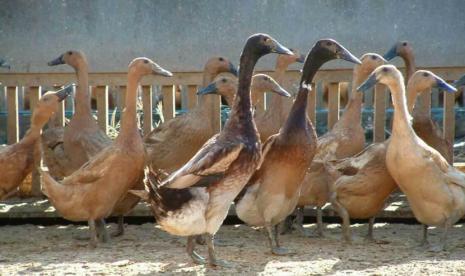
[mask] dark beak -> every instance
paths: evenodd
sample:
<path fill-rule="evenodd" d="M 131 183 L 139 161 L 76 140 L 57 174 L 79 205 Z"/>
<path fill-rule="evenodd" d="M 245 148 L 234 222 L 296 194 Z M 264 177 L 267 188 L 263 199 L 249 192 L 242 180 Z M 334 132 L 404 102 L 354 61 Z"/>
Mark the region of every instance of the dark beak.
<path fill-rule="evenodd" d="M 215 83 L 210 83 L 209 85 L 197 91 L 197 95 L 215 94 L 218 92 L 217 87 Z"/>
<path fill-rule="evenodd" d="M 163 68 L 157 64 L 156 63 L 152 63 L 152 73 L 156 75 L 159 75 L 167 77 L 171 77 L 174 75 L 171 72 Z"/>
<path fill-rule="evenodd" d="M 50 66 L 54 66 L 58 65 L 65 64 L 65 62 L 63 58 L 63 55 L 62 55 L 57 58 L 47 63 Z"/>
<path fill-rule="evenodd" d="M 283 88 L 281 86 L 280 88 L 272 91 L 273 92 L 281 96 L 286 97 L 291 97 L 291 94 Z"/>
<path fill-rule="evenodd" d="M 234 64 L 230 62 L 229 65 L 229 72 L 236 76 L 237 78 L 239 74 L 238 72 L 238 69 Z"/>
<path fill-rule="evenodd" d="M 300 63 L 304 63 L 305 61 L 305 57 L 306 59 L 305 55 L 302 54 L 299 56 L 300 57 L 296 59 L 296 62 Z"/>
<path fill-rule="evenodd" d="M 373 72 L 364 83 L 361 84 L 357 89 L 357 91 L 361 92 L 365 92 L 371 88 L 374 87 L 377 82 L 376 76 L 377 75 Z"/>
<path fill-rule="evenodd" d="M 73 84 L 71 84 L 64 87 L 60 90 L 56 91 L 55 94 L 59 99 L 60 102 L 64 100 L 70 95 L 73 93 L 74 87 L 75 85 Z"/>
<path fill-rule="evenodd" d="M 441 89 L 451 93 L 457 92 L 457 89 L 453 86 L 449 84 L 442 79 L 438 77 L 436 77 L 436 86 Z"/>
<path fill-rule="evenodd" d="M 397 44 L 395 44 L 389 51 L 384 54 L 383 58 L 387 60 L 388 61 L 389 61 L 396 57 L 397 55 L 398 57 L 397 50 Z"/>
<path fill-rule="evenodd" d="M 457 87 L 457 88 L 462 86 L 465 85 L 465 75 L 463 75 L 463 76 L 454 82 L 454 86 Z"/>
<path fill-rule="evenodd" d="M 293 55 L 295 54 L 291 51 L 286 47 L 285 47 L 275 40 L 273 40 L 274 47 L 273 45 L 272 50 L 273 53 L 288 55 Z"/>
<path fill-rule="evenodd" d="M 361 61 L 356 57 L 349 51 L 340 45 L 338 45 L 338 58 L 341 59 L 357 64 L 361 64 Z"/>

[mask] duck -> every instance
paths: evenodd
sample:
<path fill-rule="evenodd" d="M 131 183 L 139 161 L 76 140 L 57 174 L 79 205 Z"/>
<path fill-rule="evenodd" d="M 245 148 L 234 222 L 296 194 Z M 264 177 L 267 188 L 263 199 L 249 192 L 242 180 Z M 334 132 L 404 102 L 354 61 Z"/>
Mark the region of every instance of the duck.
<path fill-rule="evenodd" d="M 284 123 L 291 106 L 292 102 L 288 101 L 277 95 L 271 95 L 271 100 L 269 106 L 266 110 L 256 110 L 255 120 L 260 137 L 262 143 L 266 142 L 269 136 L 276 134 Z M 303 63 L 306 57 L 297 50 L 291 48 L 293 55 L 279 55 L 277 56 L 274 74 L 274 79 L 279 83 L 283 85 L 287 88 L 292 85 L 285 81 L 285 74 L 289 66 L 295 63 Z"/>
<path fill-rule="evenodd" d="M 5 60 L 7 59 L 1 58 L 0 59 L 0 68 L 2 68 L 11 69 L 11 68 L 10 64 Z"/>
<path fill-rule="evenodd" d="M 6 146 L 0 149 L 0 174 L 2 178 L 0 185 L 0 200 L 7 198 L 9 194 L 15 191 L 24 180 L 40 162 L 40 137 L 41 129 L 58 109 L 59 103 L 72 93 L 73 87 L 69 85 L 58 91 L 54 92 L 50 91 L 44 94 L 39 100 L 31 116 L 31 125 L 29 129 L 21 140 L 14 144 Z"/>
<path fill-rule="evenodd" d="M 148 153 L 148 161 L 154 170 L 159 170 L 165 174 L 169 174 L 178 169 L 190 159 L 202 146 L 211 137 L 216 133 L 212 133 L 211 114 L 209 107 L 209 95 L 199 97 L 199 102 L 193 109 L 186 114 L 174 118 L 162 124 L 144 136 L 144 143 Z M 202 87 L 208 86 L 219 73 L 225 72 L 229 72 L 237 76 L 238 71 L 234 64 L 226 58 L 221 56 L 210 58 L 204 66 Z"/>
<path fill-rule="evenodd" d="M 422 101 L 419 101 L 412 113 L 413 119 L 413 127 L 417 135 L 429 145 L 439 151 L 451 165 L 453 162 L 453 147 L 450 141 L 449 141 L 443 136 L 443 132 L 440 126 L 432 120 L 430 110 Z M 415 57 L 412 45 L 407 41 L 400 41 L 395 44 L 384 56 L 386 60 L 391 60 L 398 56 L 402 58 L 406 66 L 407 78 L 408 81 L 416 71 Z"/>
<path fill-rule="evenodd" d="M 143 173 L 145 162 L 145 149 L 137 127 L 136 110 L 137 88 L 142 77 L 147 75 L 154 74 L 171 78 L 172 73 L 164 69 L 153 61 L 144 57 L 140 57 L 133 60 L 128 67 L 128 76 L 125 109 L 122 116 L 121 130 L 117 138 L 108 146 L 92 157 L 80 168 L 59 182 L 52 177 L 46 169 L 40 168 L 42 190 L 56 210 L 66 219 L 73 221 L 88 221 L 91 238 L 89 243 L 90 247 L 96 247 L 98 242 L 97 232 L 102 233 L 101 225 L 96 225 L 95 221 L 101 221 L 111 214 L 115 206 L 126 194 L 129 188 L 133 187 Z"/>
<path fill-rule="evenodd" d="M 307 116 L 307 109 L 308 95 L 314 75 L 323 64 L 333 59 L 342 59 L 355 63 L 362 63 L 340 44 L 332 39 L 323 39 L 316 42 L 310 51 L 305 61 L 300 83 L 299 91 L 286 121 L 278 133 L 269 137 L 263 147 L 263 161 L 260 167 L 253 175 L 247 184 L 242 196 L 235 201 L 236 211 L 238 217 L 249 225 L 263 227 L 267 229 L 271 253 L 277 255 L 285 255 L 290 252 L 279 245 L 278 224 L 294 211 L 299 198 L 302 181 L 316 151 L 317 141 L 315 129 Z"/>
<path fill-rule="evenodd" d="M 296 218 L 293 225 L 297 230 L 306 236 L 310 236 L 303 228 L 303 207 L 309 205 L 317 207 L 317 227 L 316 232 L 317 236 L 323 236 L 322 207 L 329 201 L 328 176 L 328 172 L 325 168 L 324 164 L 327 160 L 340 159 L 354 155 L 362 151 L 365 147 L 365 132 L 361 124 L 361 112 L 363 100 L 363 96 L 355 91 L 356 85 L 354 85 L 347 105 L 339 121 L 334 125 L 332 129 L 318 139 L 317 146 L 317 150 L 314 158 L 308 169 L 303 181 L 299 200 L 296 211 Z M 353 80 L 355 84 L 359 84 L 378 66 L 387 62 L 383 57 L 375 53 L 368 53 L 361 56 L 361 64 L 354 67 L 353 72 Z M 287 227 L 293 224 L 288 220 L 286 223 Z"/>
<path fill-rule="evenodd" d="M 426 226 L 423 229 L 423 244 L 427 245 L 427 226 L 435 226 L 443 229 L 439 244 L 430 247 L 430 251 L 442 251 L 445 247 L 448 229 L 465 214 L 465 174 L 450 165 L 440 152 L 430 146 L 415 133 L 411 122 L 412 118 L 408 110 L 404 81 L 401 73 L 394 65 L 384 65 L 377 68 L 357 90 L 362 92 L 366 91 L 377 83 L 381 83 L 387 86 L 390 90 L 394 108 L 393 128 L 386 154 L 386 164 L 389 172 L 401 190 L 406 196 L 413 213 L 418 221 Z M 456 88 L 448 84 L 439 77 L 430 72 L 427 77 L 422 73 L 426 81 L 431 82 L 436 86 L 448 92 L 455 92 Z"/>
<path fill-rule="evenodd" d="M 59 127 L 53 127 L 43 132 L 42 140 L 42 147 L 44 150 L 44 161 L 55 178 L 60 179 L 71 174 L 78 169 L 92 157 L 106 147 L 111 144 L 111 140 L 99 126 L 97 122 L 92 115 L 90 100 L 88 77 L 88 64 L 86 56 L 82 51 L 74 50 L 69 50 L 48 63 L 49 66 L 55 66 L 65 64 L 69 65 L 76 71 L 77 83 L 75 98 L 75 111 L 71 119 L 65 128 Z"/>
<path fill-rule="evenodd" d="M 250 89 L 254 67 L 260 57 L 270 53 L 285 54 L 293 53 L 269 35 L 260 33 L 252 35 L 248 38 L 240 57 L 240 66 L 238 90 L 231 111 L 230 116 L 222 130 L 205 143 L 189 162 L 173 173 L 161 183 L 157 180 L 157 175 L 153 173 L 153 169 L 148 174 L 147 190 L 131 190 L 131 192 L 139 196 L 150 204 L 153 213 L 161 228 L 172 234 L 180 236 L 187 236 L 187 253 L 195 263 L 205 263 L 205 259 L 195 252 L 195 238 L 200 235 L 205 235 L 208 248 L 208 265 L 213 266 L 229 266 L 229 264 L 217 258 L 214 246 L 214 238 L 227 214 L 232 202 L 245 185 L 261 161 L 261 145 L 258 133 L 253 119 Z M 201 178 L 217 174 L 224 174 L 218 181 L 202 187 L 195 186 Z M 215 92 L 205 87 L 197 92 L 200 95 Z"/>

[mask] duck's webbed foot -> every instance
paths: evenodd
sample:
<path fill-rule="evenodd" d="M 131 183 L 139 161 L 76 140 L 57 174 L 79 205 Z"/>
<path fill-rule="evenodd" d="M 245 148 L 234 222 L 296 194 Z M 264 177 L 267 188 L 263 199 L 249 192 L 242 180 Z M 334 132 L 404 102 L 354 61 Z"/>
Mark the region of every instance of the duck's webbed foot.
<path fill-rule="evenodd" d="M 219 259 L 216 258 L 214 246 L 214 235 L 212 234 L 206 234 L 206 241 L 208 248 L 208 262 L 210 266 L 215 267 L 222 267 L 229 268 L 233 266 L 229 263 L 223 260 Z"/>
<path fill-rule="evenodd" d="M 194 251 L 195 247 L 194 237 L 195 237 L 195 239 L 202 236 L 190 236 L 187 239 L 187 243 L 186 250 L 188 254 L 191 258 L 195 264 L 205 264 L 206 262 L 205 258 L 204 258 Z"/>
<path fill-rule="evenodd" d="M 120 215 L 122 216 L 118 216 L 118 220 L 116 232 L 115 230 L 111 235 L 113 237 L 118 237 L 124 235 L 124 216 Z"/>

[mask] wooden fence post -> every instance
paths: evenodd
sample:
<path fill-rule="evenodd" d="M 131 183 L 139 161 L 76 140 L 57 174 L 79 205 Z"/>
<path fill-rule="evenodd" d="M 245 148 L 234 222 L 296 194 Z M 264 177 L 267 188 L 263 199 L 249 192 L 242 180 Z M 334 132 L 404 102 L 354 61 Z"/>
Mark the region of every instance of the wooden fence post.
<path fill-rule="evenodd" d="M 196 94 L 198 89 L 197 85 L 188 85 L 187 90 L 187 109 L 190 110 L 194 108 L 197 104 L 197 96 Z"/>
<path fill-rule="evenodd" d="M 7 86 L 7 109 L 8 107 L 7 114 L 8 114 L 7 121 L 7 140 L 8 144 L 13 144 L 19 142 L 19 132 L 18 109 L 18 87 Z"/>
<path fill-rule="evenodd" d="M 95 89 L 95 93 L 97 106 L 97 119 L 99 127 L 107 134 L 108 132 L 108 87 L 106 86 L 98 86 L 93 89 Z"/>
<path fill-rule="evenodd" d="M 175 92 L 175 87 L 172 85 L 164 85 L 163 87 L 162 85 L 163 103 L 163 117 L 165 121 L 172 119 L 175 115 L 175 96 L 174 98 Z"/>
<path fill-rule="evenodd" d="M 455 104 L 455 95 L 454 93 L 450 93 L 444 92 L 444 107 L 443 128 L 443 132 L 444 138 L 448 141 L 453 145 L 454 140 L 455 136 L 455 112 L 454 108 Z"/>

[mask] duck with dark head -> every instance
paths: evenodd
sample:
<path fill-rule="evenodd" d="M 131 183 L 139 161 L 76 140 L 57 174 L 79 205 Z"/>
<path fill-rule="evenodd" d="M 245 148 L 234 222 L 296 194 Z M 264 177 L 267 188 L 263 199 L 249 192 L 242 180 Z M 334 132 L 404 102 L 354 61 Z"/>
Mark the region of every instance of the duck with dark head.
<path fill-rule="evenodd" d="M 214 247 L 214 237 L 226 216 L 232 202 L 245 185 L 259 164 L 261 157 L 261 144 L 253 118 L 250 92 L 253 70 L 259 58 L 270 53 L 291 54 L 293 53 L 267 34 L 256 34 L 249 37 L 241 55 L 238 91 L 233 103 L 230 117 L 222 131 L 207 141 L 192 159 L 180 169 L 167 178 L 161 185 L 157 185 L 154 175 L 149 174 L 148 192 L 144 191 L 132 191 L 150 203 L 155 217 L 163 229 L 173 234 L 188 237 L 187 246 L 187 252 L 194 262 L 204 264 L 205 260 L 194 251 L 194 236 L 206 234 L 208 249 L 208 263 L 213 266 L 228 264 L 216 258 Z M 216 174 L 223 174 L 218 182 L 212 183 L 205 187 L 195 187 L 196 183 L 203 177 Z M 163 205 L 163 198 L 168 197 L 181 198 L 176 206 L 169 206 L 171 212 L 162 212 L 169 207 Z M 200 90 L 197 94 L 204 94 L 204 90 Z"/>

